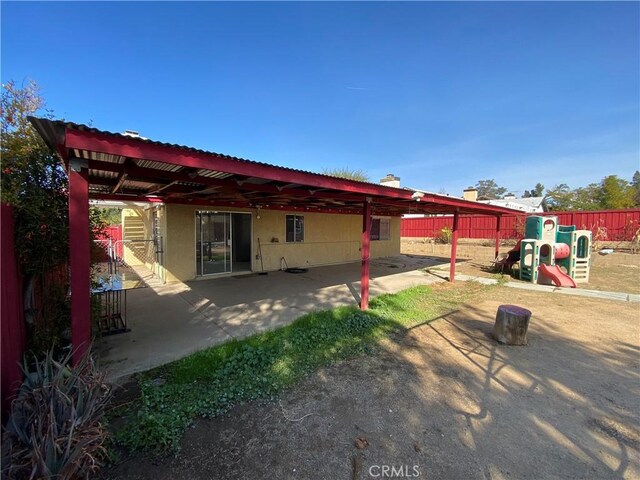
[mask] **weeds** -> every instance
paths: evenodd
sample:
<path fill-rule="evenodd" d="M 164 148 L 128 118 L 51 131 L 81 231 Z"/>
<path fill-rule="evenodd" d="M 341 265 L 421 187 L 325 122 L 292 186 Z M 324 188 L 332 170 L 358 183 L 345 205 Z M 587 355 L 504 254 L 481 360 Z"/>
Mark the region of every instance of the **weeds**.
<path fill-rule="evenodd" d="M 597 251 L 604 246 L 603 244 L 609 237 L 607 228 L 603 224 L 601 220 L 591 226 L 590 230 L 593 232 L 592 245 L 593 251 Z"/>
<path fill-rule="evenodd" d="M 491 276 L 497 281 L 497 285 L 501 286 L 509 282 L 509 278 L 508 276 L 503 274 L 504 273 L 496 273 Z"/>
<path fill-rule="evenodd" d="M 436 237 L 436 242 L 444 244 L 451 244 L 453 232 L 451 228 L 447 227 L 443 227 L 438 233 Z"/>

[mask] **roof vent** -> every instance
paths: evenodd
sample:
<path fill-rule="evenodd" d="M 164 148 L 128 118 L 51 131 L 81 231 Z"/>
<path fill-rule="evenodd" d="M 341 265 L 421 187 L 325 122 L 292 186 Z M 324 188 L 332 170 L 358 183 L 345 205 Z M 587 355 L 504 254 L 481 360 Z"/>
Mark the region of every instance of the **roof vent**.
<path fill-rule="evenodd" d="M 133 137 L 140 137 L 140 136 L 138 131 L 130 130 L 126 130 L 121 134 L 123 135 Z"/>

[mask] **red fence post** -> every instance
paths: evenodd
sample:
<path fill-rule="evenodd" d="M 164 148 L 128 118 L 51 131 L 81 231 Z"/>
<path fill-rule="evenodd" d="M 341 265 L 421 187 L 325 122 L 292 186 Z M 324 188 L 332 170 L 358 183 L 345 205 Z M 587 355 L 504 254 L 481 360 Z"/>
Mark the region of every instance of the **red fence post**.
<path fill-rule="evenodd" d="M 1 315 L 0 319 L 1 329 L 1 363 L 0 367 L 2 402 L 2 410 L 3 414 L 10 410 L 11 401 L 22 381 L 22 371 L 20 366 L 26 343 L 26 332 L 23 318 L 22 287 L 15 252 L 14 225 L 12 207 L 2 203 L 0 212 L 1 234 L 0 240 L 1 284 Z"/>
<path fill-rule="evenodd" d="M 451 259 L 449 281 L 454 283 L 455 279 L 456 264 L 457 252 L 458 228 L 459 218 L 459 214 L 456 212 L 453 219 L 453 224 L 451 244 Z"/>
<path fill-rule="evenodd" d="M 361 296 L 360 308 L 364 310 L 368 309 L 369 293 L 370 256 L 370 243 L 371 221 L 371 205 L 370 198 L 367 198 L 363 205 L 363 224 L 361 242 Z"/>
<path fill-rule="evenodd" d="M 502 216 L 498 216 L 496 217 L 497 221 L 495 239 L 495 253 L 494 258 L 498 259 L 497 258 L 499 254 L 500 242 L 500 238 L 501 220 Z"/>

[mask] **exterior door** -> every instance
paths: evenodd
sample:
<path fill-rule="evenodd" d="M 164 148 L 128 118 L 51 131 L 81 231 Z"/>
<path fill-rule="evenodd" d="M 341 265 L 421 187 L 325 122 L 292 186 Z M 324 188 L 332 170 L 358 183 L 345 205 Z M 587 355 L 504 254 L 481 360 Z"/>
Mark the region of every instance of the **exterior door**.
<path fill-rule="evenodd" d="M 201 211 L 196 211 L 196 272 L 198 276 L 202 276 L 230 272 L 232 271 L 232 240 L 231 213 Z"/>

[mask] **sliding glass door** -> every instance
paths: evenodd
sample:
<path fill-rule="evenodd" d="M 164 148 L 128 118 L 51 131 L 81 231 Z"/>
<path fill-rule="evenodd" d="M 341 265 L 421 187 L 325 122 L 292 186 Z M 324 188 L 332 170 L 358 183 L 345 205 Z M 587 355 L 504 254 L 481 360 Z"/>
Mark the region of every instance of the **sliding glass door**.
<path fill-rule="evenodd" d="M 196 272 L 198 276 L 208 275 L 228 272 L 232 272 L 232 236 L 231 213 L 201 211 L 196 211 Z"/>

